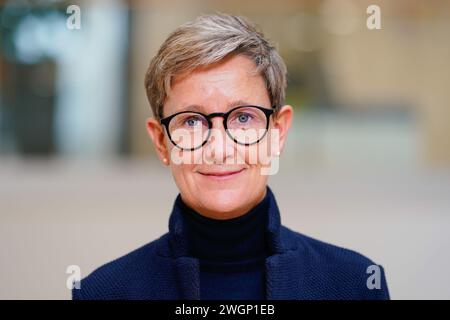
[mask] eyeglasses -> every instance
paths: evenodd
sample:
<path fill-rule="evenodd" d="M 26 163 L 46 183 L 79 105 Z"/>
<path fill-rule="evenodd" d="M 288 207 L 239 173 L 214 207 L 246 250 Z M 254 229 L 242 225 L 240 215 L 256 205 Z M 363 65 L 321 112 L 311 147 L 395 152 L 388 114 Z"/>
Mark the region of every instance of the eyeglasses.
<path fill-rule="evenodd" d="M 258 143 L 267 133 L 269 125 L 269 118 L 274 112 L 275 106 L 270 109 L 258 106 L 247 105 L 236 107 L 225 113 L 216 112 L 206 115 L 202 113 L 193 111 L 184 111 L 176 113 L 160 120 L 160 122 L 166 129 L 169 139 L 174 145 L 183 150 L 193 151 L 203 146 L 208 140 L 211 134 L 212 124 L 211 119 L 215 117 L 223 117 L 223 125 L 227 134 L 235 143 L 246 146 Z"/>

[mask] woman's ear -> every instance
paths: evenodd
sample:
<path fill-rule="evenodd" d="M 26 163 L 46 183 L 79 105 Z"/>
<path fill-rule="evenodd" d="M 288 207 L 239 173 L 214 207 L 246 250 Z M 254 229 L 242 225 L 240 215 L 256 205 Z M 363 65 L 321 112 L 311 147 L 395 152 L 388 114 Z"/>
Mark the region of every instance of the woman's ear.
<path fill-rule="evenodd" d="M 169 151 L 167 147 L 164 133 L 164 129 L 160 123 L 154 118 L 151 117 L 147 119 L 146 124 L 147 131 L 152 141 L 156 151 L 160 159 L 165 165 L 169 165 Z"/>
<path fill-rule="evenodd" d="M 279 131 L 279 149 L 280 153 L 283 150 L 287 137 L 288 130 L 290 129 L 292 123 L 293 117 L 293 110 L 292 106 L 288 105 L 283 105 L 280 109 L 277 114 L 274 118 L 274 128 L 278 129 Z"/>

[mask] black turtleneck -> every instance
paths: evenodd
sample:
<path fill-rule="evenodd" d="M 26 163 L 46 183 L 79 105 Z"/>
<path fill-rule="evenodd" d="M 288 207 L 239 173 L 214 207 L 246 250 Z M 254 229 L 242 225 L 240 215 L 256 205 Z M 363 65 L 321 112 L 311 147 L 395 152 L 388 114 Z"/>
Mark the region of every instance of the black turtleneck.
<path fill-rule="evenodd" d="M 201 299 L 253 299 L 258 300 L 265 299 L 265 258 L 269 255 L 266 232 L 267 228 L 269 200 L 269 191 L 261 202 L 248 212 L 236 218 L 225 220 L 212 219 L 201 215 L 186 205 L 179 196 L 176 203 L 180 208 L 186 223 L 189 254 L 200 260 L 200 289 Z"/>

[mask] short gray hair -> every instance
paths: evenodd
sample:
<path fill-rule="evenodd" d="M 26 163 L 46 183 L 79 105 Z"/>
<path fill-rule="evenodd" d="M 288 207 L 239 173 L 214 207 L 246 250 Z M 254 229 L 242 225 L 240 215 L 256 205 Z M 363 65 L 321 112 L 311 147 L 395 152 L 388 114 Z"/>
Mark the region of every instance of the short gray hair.
<path fill-rule="evenodd" d="M 253 60 L 256 66 L 255 71 L 263 76 L 268 91 L 272 106 L 276 106 L 276 112 L 284 104 L 286 84 L 286 65 L 274 46 L 258 29 L 256 25 L 244 17 L 218 13 L 219 14 L 203 15 L 192 21 L 185 23 L 172 32 L 162 45 L 156 55 L 150 63 L 145 78 L 145 87 L 154 117 L 158 119 L 163 118 L 163 105 L 170 92 L 170 88 L 173 78 L 191 71 L 198 67 L 207 66 L 220 61 L 231 54 L 241 54 L 247 56 Z"/>

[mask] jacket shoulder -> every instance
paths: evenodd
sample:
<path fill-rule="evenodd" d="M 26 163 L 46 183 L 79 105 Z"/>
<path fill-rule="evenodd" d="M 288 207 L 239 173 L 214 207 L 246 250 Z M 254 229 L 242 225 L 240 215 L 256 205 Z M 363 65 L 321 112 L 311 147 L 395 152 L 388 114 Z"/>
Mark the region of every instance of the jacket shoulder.
<path fill-rule="evenodd" d="M 332 299 L 389 299 L 389 293 L 385 276 L 384 268 L 362 254 L 355 251 L 328 243 L 319 240 L 294 231 L 286 227 L 282 226 L 281 234 L 285 244 L 289 247 L 297 248 L 298 253 L 305 272 L 309 278 L 314 282 L 313 286 L 316 288 L 320 296 Z"/>
<path fill-rule="evenodd" d="M 76 300 L 129 299 L 152 299 L 152 294 L 159 291 L 158 285 L 169 273 L 165 272 L 170 266 L 167 258 L 158 255 L 159 248 L 168 246 L 167 233 L 159 238 L 138 248 L 127 254 L 105 264 L 96 269 L 80 281 L 79 285 L 79 289 L 74 288 L 72 291 L 72 299 Z"/>

